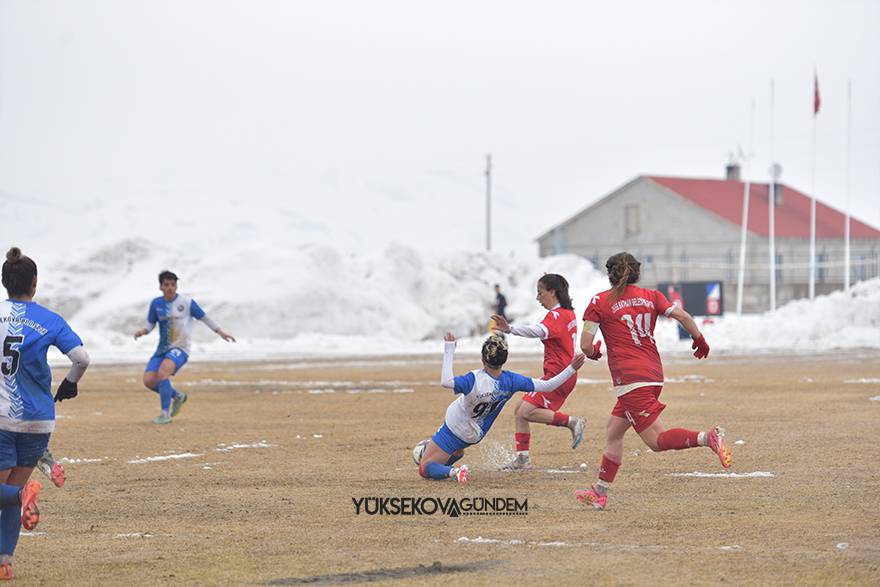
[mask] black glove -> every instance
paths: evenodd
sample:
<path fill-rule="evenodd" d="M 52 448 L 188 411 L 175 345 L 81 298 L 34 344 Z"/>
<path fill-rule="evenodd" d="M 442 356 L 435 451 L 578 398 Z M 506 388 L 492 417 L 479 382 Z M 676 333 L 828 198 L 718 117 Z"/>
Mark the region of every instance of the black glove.
<path fill-rule="evenodd" d="M 60 384 L 54 397 L 54 402 L 60 402 L 66 399 L 71 399 L 76 397 L 78 393 L 77 384 L 69 381 L 65 377 Z"/>

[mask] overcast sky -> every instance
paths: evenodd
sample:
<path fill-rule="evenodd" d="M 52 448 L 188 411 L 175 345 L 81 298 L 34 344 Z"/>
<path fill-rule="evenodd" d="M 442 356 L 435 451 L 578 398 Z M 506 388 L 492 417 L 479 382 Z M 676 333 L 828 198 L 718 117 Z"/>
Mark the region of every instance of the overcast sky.
<path fill-rule="evenodd" d="M 811 143 L 813 70 L 817 68 L 823 106 L 817 120 L 816 194 L 838 208 L 845 204 L 847 81 L 852 80 L 851 208 L 854 215 L 880 227 L 880 2 L 874 0 L 808 1 L 635 1 L 614 3 L 481 1 L 242 1 L 0 0 L 0 192 L 15 198 L 83 202 L 112 197 L 162 202 L 215 195 L 252 201 L 251 214 L 264 213 L 273 201 L 285 202 L 376 243 L 397 238 L 476 249 L 484 245 L 483 169 L 486 152 L 495 160 L 495 248 L 522 249 L 544 231 L 640 173 L 721 178 L 729 151 L 749 148 L 749 104 L 756 103 L 749 177 L 765 181 L 770 161 L 770 81 L 775 79 L 775 157 L 783 166 L 783 181 L 808 193 L 812 187 Z M 378 221 L 393 208 L 401 224 Z"/>

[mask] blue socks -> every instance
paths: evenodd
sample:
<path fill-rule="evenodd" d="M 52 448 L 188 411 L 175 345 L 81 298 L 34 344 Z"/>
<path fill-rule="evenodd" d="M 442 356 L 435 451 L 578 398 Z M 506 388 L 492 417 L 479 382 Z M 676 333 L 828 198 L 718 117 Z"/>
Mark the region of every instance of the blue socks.
<path fill-rule="evenodd" d="M 2 484 L 0 487 L 0 508 L 4 508 L 7 506 L 13 506 L 20 507 L 20 495 L 21 487 L 7 484 Z"/>
<path fill-rule="evenodd" d="M 158 382 L 158 391 L 160 396 L 161 408 L 163 412 L 167 412 L 170 409 L 172 398 L 177 394 L 168 379 L 164 379 Z"/>
<path fill-rule="evenodd" d="M 434 479 L 447 479 L 451 470 L 450 466 L 439 464 L 441 463 L 432 462 L 425 465 L 425 471 L 429 478 Z"/>
<path fill-rule="evenodd" d="M 11 485 L 4 484 L 0 486 L 0 506 L 2 506 L 2 510 L 0 510 L 0 554 L 5 555 L 12 556 L 16 547 L 19 537 L 21 525 L 20 487 Z"/>

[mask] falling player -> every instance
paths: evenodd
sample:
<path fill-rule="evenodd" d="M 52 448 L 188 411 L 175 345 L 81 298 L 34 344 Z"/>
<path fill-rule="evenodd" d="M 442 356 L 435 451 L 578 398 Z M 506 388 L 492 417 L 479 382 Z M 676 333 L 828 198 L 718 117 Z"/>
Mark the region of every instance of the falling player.
<path fill-rule="evenodd" d="M 533 325 L 511 325 L 504 316 L 497 314 L 492 316 L 499 331 L 519 336 L 540 339 L 544 346 L 543 379 L 549 379 L 563 371 L 574 355 L 577 332 L 577 323 L 568 289 L 569 285 L 565 278 L 557 274 L 544 274 L 537 283 L 537 300 L 548 312 L 540 323 Z M 583 438 L 585 423 L 583 418 L 570 416 L 559 411 L 577 383 L 577 377 L 573 376 L 561 386 L 550 392 L 537 391 L 526 394 L 517 406 L 515 413 L 515 437 L 516 457 L 503 468 L 508 469 L 531 469 L 530 450 L 530 422 L 568 427 L 572 435 L 572 449 L 577 448 Z M 597 361 L 601 356 L 598 346 L 586 357 Z"/>
<path fill-rule="evenodd" d="M 653 335 L 657 317 L 661 314 L 678 321 L 693 338 L 694 356 L 699 359 L 707 358 L 710 349 L 691 315 L 669 302 L 661 292 L 636 286 L 640 276 L 640 264 L 631 254 L 623 252 L 609 258 L 606 267 L 612 288 L 593 297 L 585 312 L 581 349 L 592 349 L 595 335 L 600 328 L 606 343 L 609 366 L 617 399 L 607 425 L 606 445 L 601 459 L 598 480 L 590 489 L 576 491 L 575 495 L 580 502 L 592 504 L 595 509 L 605 509 L 608 492 L 622 461 L 624 435 L 631 426 L 652 451 L 676 450 L 706 446 L 716 453 L 725 469 L 731 466 L 731 454 L 725 443 L 723 429 L 716 427 L 701 431 L 678 428 L 666 429 L 658 418 L 666 405 L 658 401 L 664 381 L 662 365 Z"/>
<path fill-rule="evenodd" d="M 175 390 L 171 385 L 170 377 L 177 373 L 188 360 L 190 349 L 192 324 L 194 319 L 200 320 L 227 342 L 235 342 L 234 338 L 212 321 L 192 298 L 177 293 L 178 278 L 173 272 L 165 270 L 159 274 L 160 291 L 164 294 L 152 300 L 149 307 L 146 326 L 133 334 L 136 339 L 151 332 L 157 323 L 159 324 L 159 340 L 158 347 L 146 366 L 143 379 L 144 385 L 149 389 L 158 393 L 160 397 L 161 413 L 152 421 L 157 424 L 168 424 L 177 415 L 188 398 L 186 393 Z"/>
<path fill-rule="evenodd" d="M 444 423 L 432 437 L 419 460 L 419 472 L 423 478 L 440 479 L 453 478 L 463 485 L 469 481 L 469 469 L 467 465 L 451 466 L 464 455 L 464 449 L 481 441 L 510 397 L 518 391 L 552 391 L 574 376 L 586 359 L 579 354 L 556 376 L 548 380 L 533 379 L 502 369 L 508 355 L 507 342 L 496 334 L 486 339 L 481 349 L 482 369 L 472 371 L 462 376 L 454 376 L 453 365 L 455 338 L 450 332 L 445 335 L 444 356 L 441 374 L 441 385 L 453 391 L 459 397 L 447 407 Z"/>

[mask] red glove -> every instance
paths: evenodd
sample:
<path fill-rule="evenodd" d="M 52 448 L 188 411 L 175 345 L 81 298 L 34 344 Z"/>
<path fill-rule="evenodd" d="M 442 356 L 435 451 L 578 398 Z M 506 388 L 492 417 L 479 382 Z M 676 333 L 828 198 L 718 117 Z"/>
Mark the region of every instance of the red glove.
<path fill-rule="evenodd" d="M 693 339 L 692 349 L 695 349 L 693 353 L 695 357 L 699 359 L 703 359 L 708 357 L 710 351 L 710 347 L 706 341 L 704 336 L 701 335 L 699 338 Z"/>
<path fill-rule="evenodd" d="M 601 341 L 596 341 L 593 347 L 593 352 L 586 357 L 591 360 L 598 361 L 602 357 L 601 346 L 602 345 Z"/>

